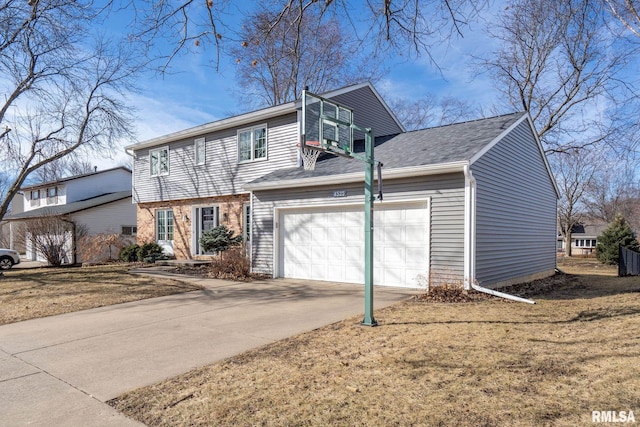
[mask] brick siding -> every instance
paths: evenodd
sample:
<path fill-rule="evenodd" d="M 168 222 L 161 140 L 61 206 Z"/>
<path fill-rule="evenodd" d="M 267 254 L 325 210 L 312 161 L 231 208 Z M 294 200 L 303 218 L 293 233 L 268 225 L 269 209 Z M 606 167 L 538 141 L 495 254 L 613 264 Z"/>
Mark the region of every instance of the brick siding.
<path fill-rule="evenodd" d="M 193 207 L 217 205 L 220 207 L 220 224 L 225 225 L 230 229 L 241 235 L 243 230 L 243 205 L 249 202 L 249 195 L 236 195 L 162 202 L 141 203 L 137 204 L 137 243 L 142 244 L 156 241 L 155 218 L 155 210 L 172 209 L 174 218 L 174 255 L 179 259 L 208 258 L 201 256 L 195 257 L 191 255 Z"/>

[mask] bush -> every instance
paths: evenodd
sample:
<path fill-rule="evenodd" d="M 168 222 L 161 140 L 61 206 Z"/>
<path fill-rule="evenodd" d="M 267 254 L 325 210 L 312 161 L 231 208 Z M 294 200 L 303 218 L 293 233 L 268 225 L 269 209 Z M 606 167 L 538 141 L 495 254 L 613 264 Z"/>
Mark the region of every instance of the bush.
<path fill-rule="evenodd" d="M 223 252 L 242 243 L 242 235 L 234 236 L 234 232 L 223 225 L 221 225 L 205 232 L 203 234 L 200 240 L 200 244 L 205 252 Z"/>
<path fill-rule="evenodd" d="M 628 223 L 621 215 L 616 215 L 614 221 L 610 224 L 608 228 L 603 231 L 602 235 L 597 238 L 596 255 L 599 261 L 605 264 L 617 265 L 619 261 L 619 246 L 627 247 L 632 250 L 637 250 L 639 245 L 635 235 Z"/>
<path fill-rule="evenodd" d="M 138 261 L 138 251 L 140 246 L 136 244 L 132 244 L 127 246 L 126 246 L 121 250 L 119 255 L 119 259 L 124 262 L 134 262 Z"/>
<path fill-rule="evenodd" d="M 250 265 L 249 259 L 242 248 L 234 248 L 227 251 L 224 258 L 217 258 L 212 261 L 210 269 L 210 276 L 214 278 L 236 280 L 247 280 L 251 278 Z"/>
<path fill-rule="evenodd" d="M 163 254 L 163 248 L 156 243 L 145 243 L 137 249 L 137 260 L 147 262 L 155 262 L 156 259 L 160 259 Z"/>

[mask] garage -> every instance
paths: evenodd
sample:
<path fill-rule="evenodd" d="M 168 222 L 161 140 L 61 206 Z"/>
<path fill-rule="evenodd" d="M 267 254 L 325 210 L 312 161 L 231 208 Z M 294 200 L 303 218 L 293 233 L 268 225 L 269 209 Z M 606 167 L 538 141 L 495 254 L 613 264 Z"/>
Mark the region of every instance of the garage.
<path fill-rule="evenodd" d="M 348 205 L 289 209 L 279 209 L 278 260 L 278 277 L 352 283 L 364 283 L 364 218 L 363 205 Z M 387 286 L 412 287 L 417 286 L 416 275 L 427 275 L 429 242 L 429 205 L 427 200 L 419 202 L 389 203 L 376 203 L 374 217 L 374 284 Z"/>

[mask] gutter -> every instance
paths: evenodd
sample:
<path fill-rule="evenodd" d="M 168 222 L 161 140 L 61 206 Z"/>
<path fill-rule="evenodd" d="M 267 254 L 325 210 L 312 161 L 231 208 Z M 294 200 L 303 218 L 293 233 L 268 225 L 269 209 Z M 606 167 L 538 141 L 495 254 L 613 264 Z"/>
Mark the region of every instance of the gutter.
<path fill-rule="evenodd" d="M 351 183 L 364 182 L 364 171 L 341 174 L 335 174 L 324 176 L 311 176 L 292 179 L 273 181 L 250 183 L 245 184 L 243 190 L 254 191 L 269 190 L 287 188 L 294 188 Z M 465 161 L 426 166 L 423 165 L 385 170 L 385 179 L 395 179 L 449 173 L 462 172 L 465 165 L 469 164 Z"/>
<path fill-rule="evenodd" d="M 483 287 L 476 284 L 475 272 L 476 262 L 476 182 L 468 164 L 463 167 L 463 171 L 465 176 L 465 201 L 464 224 L 464 289 L 468 290 L 472 289 L 476 291 L 511 300 L 535 305 L 535 301 L 515 296 Z"/>

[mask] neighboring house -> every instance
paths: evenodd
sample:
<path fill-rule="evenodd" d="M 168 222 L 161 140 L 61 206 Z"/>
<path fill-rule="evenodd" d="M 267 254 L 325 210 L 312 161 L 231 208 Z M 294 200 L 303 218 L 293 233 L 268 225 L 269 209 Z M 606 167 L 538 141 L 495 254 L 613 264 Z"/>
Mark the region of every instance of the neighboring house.
<path fill-rule="evenodd" d="M 608 226 L 608 224 L 598 220 L 586 220 L 572 226 L 571 235 L 571 255 L 595 255 L 595 250 L 597 243 L 597 239 Z M 566 243 L 559 229 L 557 243 L 558 251 L 564 253 L 566 252 Z"/>
<path fill-rule="evenodd" d="M 375 202 L 375 284 L 395 286 L 417 286 L 421 280 L 471 282 L 493 287 L 553 274 L 555 267 L 556 207 L 557 189 L 528 113 L 519 113 L 407 133 L 370 83 L 365 83 L 322 94 L 326 97 L 353 108 L 356 125 L 373 128 L 376 139 L 376 159 L 383 162 L 384 200 Z M 312 172 L 301 168 L 299 149 L 300 102 L 296 101 L 214 122 L 127 147 L 134 157 L 134 199 L 138 207 L 138 242 L 157 241 L 181 259 L 203 257 L 198 241 L 203 232 L 221 223 L 245 235 L 254 271 L 282 277 L 362 283 L 364 279 L 363 164 L 357 160 L 323 154 Z"/>
<path fill-rule="evenodd" d="M 16 238 L 15 233 L 11 232 L 17 224 L 4 220 L 0 221 L 0 247 L 13 249 L 23 254 L 25 250 L 24 239 Z M 6 216 L 23 212 L 23 198 L 21 195 L 13 198 L 10 204 L 9 210 Z"/>
<path fill-rule="evenodd" d="M 136 208 L 131 202 L 131 171 L 123 166 L 111 169 L 69 177 L 58 180 L 23 187 L 15 198 L 23 198 L 23 212 L 13 213 L 4 218 L 12 225 L 13 240 L 17 240 L 18 226 L 24 227 L 27 234 L 31 233 L 30 224 L 35 224 L 35 220 L 46 218 L 57 218 L 68 224 L 71 238 L 65 239 L 65 263 L 76 263 L 88 261 L 99 261 L 100 254 L 94 253 L 98 248 L 91 248 L 92 254 L 80 249 L 79 240 L 81 235 L 92 236 L 103 234 L 112 234 L 126 236 L 131 240 L 135 239 L 136 229 Z M 31 243 L 31 239 L 27 239 L 25 257 L 30 260 L 44 261 L 43 257 Z"/>

